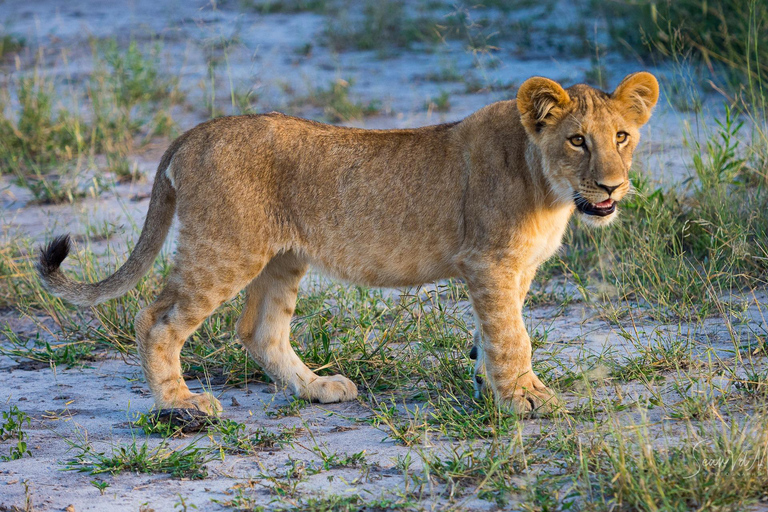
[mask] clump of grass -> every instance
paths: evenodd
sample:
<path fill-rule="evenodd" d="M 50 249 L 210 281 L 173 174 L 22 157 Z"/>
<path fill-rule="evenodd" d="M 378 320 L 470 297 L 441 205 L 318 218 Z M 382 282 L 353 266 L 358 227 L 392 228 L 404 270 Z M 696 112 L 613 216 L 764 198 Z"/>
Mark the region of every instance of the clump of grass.
<path fill-rule="evenodd" d="M 182 435 L 183 426 L 171 424 L 171 422 L 161 421 L 157 412 L 152 412 L 148 413 L 139 413 L 135 420 L 132 422 L 132 426 L 140 429 L 148 436 L 156 434 L 163 438 L 176 437 Z"/>
<path fill-rule="evenodd" d="M 123 52 L 112 39 L 102 42 L 94 41 L 92 45 L 96 68 L 88 83 L 88 95 L 93 113 L 92 144 L 95 152 L 104 152 L 107 157 L 108 170 L 115 173 L 120 180 L 133 179 L 137 177 L 131 170 L 126 157 L 133 144 L 133 136 L 148 125 L 150 134 L 171 134 L 174 128 L 174 123 L 168 112 L 171 106 L 182 101 L 177 78 L 160 75 L 159 46 L 148 52 L 142 51 L 134 40 Z"/>
<path fill-rule="evenodd" d="M 16 116 L 8 112 L 8 105 L 11 101 L 10 92 L 0 98 L 0 163 L 4 172 L 17 174 L 21 178 L 26 174 L 40 171 L 62 160 L 71 160 L 85 149 L 87 128 L 81 119 L 62 108 L 54 110 L 54 100 L 56 96 L 53 79 L 47 76 L 36 67 L 32 75 L 18 76 L 14 89 L 19 106 Z"/>
<path fill-rule="evenodd" d="M 625 382 L 636 380 L 649 381 L 663 377 L 664 372 L 686 369 L 693 365 L 696 358 L 692 351 L 693 344 L 690 339 L 656 332 L 650 333 L 638 333 L 632 334 L 622 330 L 621 336 L 633 345 L 634 351 L 638 354 L 626 358 L 614 365 L 610 375 L 615 378 Z"/>
<path fill-rule="evenodd" d="M 753 370 L 748 372 L 744 379 L 735 383 L 736 388 L 748 396 L 758 399 L 763 399 L 768 398 L 768 371 L 755 371 Z"/>
<path fill-rule="evenodd" d="M 167 473 L 176 478 L 203 479 L 207 476 L 207 470 L 205 464 L 216 458 L 216 451 L 210 448 L 201 448 L 196 446 L 194 442 L 180 448 L 172 449 L 164 442 L 152 449 L 147 442 L 139 444 L 135 440 L 129 444 L 112 447 L 110 453 L 97 451 L 89 444 L 81 445 L 72 443 L 72 447 L 76 452 L 73 459 L 67 462 L 65 466 L 66 470 L 74 470 L 88 473 L 93 475 L 106 473 L 114 475 L 126 471 L 141 473 Z"/>
<path fill-rule="evenodd" d="M 446 485 L 443 495 L 452 500 L 471 493 L 484 500 L 495 502 L 498 507 L 506 506 L 512 494 L 518 490 L 513 480 L 516 475 L 520 475 L 528 469 L 528 459 L 518 438 L 510 441 L 496 440 L 485 447 L 454 447 L 446 458 L 434 453 L 422 454 L 424 465 L 424 478 L 436 480 Z"/>
<path fill-rule="evenodd" d="M 322 459 L 322 466 L 317 470 L 329 470 L 341 468 L 358 467 L 367 467 L 368 463 L 365 454 L 365 450 L 351 454 L 347 453 L 340 453 L 324 450 L 320 445 L 315 445 L 312 450 Z"/>
<path fill-rule="evenodd" d="M 441 66 L 435 71 L 424 74 L 423 79 L 428 81 L 440 83 L 445 82 L 461 82 L 465 80 L 465 75 L 459 71 L 455 63 L 448 59 L 441 59 Z"/>

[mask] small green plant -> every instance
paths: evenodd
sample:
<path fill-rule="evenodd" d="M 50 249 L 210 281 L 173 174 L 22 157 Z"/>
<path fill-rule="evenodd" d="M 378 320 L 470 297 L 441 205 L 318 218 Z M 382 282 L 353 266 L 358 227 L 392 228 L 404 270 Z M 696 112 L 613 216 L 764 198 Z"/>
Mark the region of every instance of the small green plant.
<path fill-rule="evenodd" d="M 178 509 L 182 512 L 187 512 L 190 508 L 196 510 L 199 508 L 193 504 L 188 504 L 186 499 L 180 494 L 178 494 L 179 501 L 174 504 L 174 509 Z"/>
<path fill-rule="evenodd" d="M 100 480 L 91 480 L 90 483 L 92 486 L 99 490 L 101 495 L 103 496 L 105 494 L 106 490 L 110 485 L 108 482 Z"/>
<path fill-rule="evenodd" d="M 735 387 L 748 396 L 758 399 L 762 399 L 768 397 L 768 371 L 756 371 L 752 370 L 748 371 L 744 379 L 735 383 Z"/>
<path fill-rule="evenodd" d="M 264 512 L 266 509 L 262 506 L 258 504 L 261 502 L 261 497 L 253 493 L 254 481 L 249 479 L 247 482 L 237 484 L 228 490 L 227 494 L 233 497 L 227 500 L 210 499 L 211 501 L 225 507 L 240 511 Z"/>
<path fill-rule="evenodd" d="M 9 410 L 2 413 L 2 418 L 3 422 L 0 426 L 0 441 L 4 441 L 11 440 L 13 444 L 10 448 L 9 455 L 0 455 L 0 460 L 6 461 L 19 459 L 26 455 L 32 455 L 27 446 L 27 435 L 23 428 L 25 423 L 28 427 L 31 423 L 31 419 L 26 413 L 18 409 L 17 405 L 12 405 Z"/>
<path fill-rule="evenodd" d="M 730 185 L 735 183 L 737 178 L 745 166 L 746 159 L 740 156 L 739 145 L 739 133 L 744 123 L 736 119 L 733 110 L 725 104 L 725 120 L 714 119 L 718 129 L 716 135 L 707 141 L 705 149 L 698 141 L 694 142 L 693 164 L 698 180 L 696 187 L 700 192 L 724 185 Z M 703 155 L 707 155 L 709 159 L 706 163 Z"/>
<path fill-rule="evenodd" d="M 320 470 L 302 461 L 290 458 L 286 464 L 287 468 L 282 475 L 263 474 L 259 476 L 271 484 L 267 487 L 271 493 L 281 498 L 293 498 L 298 492 L 298 485 L 305 480 L 307 476 L 317 474 Z"/>

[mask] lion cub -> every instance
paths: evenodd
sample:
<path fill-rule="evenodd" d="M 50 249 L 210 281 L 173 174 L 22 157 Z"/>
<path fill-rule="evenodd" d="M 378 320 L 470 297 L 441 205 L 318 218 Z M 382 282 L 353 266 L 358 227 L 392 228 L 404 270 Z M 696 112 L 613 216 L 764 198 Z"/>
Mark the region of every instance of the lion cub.
<path fill-rule="evenodd" d="M 154 182 L 148 213 L 140 238 L 125 264 L 109 278 L 95 284 L 74 283 L 58 268 L 69 252 L 69 236 L 58 237 L 42 250 L 37 269 L 42 282 L 54 294 L 77 305 L 90 306 L 125 294 L 148 272 L 167 235 L 175 212 L 180 226 L 175 266 L 161 295 L 135 317 L 137 345 L 146 379 L 158 408 L 193 408 L 216 415 L 222 407 L 212 394 L 191 394 L 182 376 L 179 357 L 183 343 L 216 308 L 246 287 L 246 302 L 236 330 L 247 350 L 273 380 L 290 388 L 297 396 L 326 403 L 355 399 L 357 386 L 341 375 L 318 377 L 298 358 L 290 344 L 290 324 L 301 279 L 310 265 L 337 278 L 371 286 L 400 287 L 458 276 L 466 281 L 477 318 L 476 364 L 499 403 L 516 412 L 553 409 L 557 399 L 532 371 L 530 340 L 521 315 L 524 299 L 537 268 L 557 250 L 571 215 L 577 211 L 596 227 L 609 224 L 617 216 L 617 204 L 631 188 L 628 175 L 641 126 L 647 122 L 658 99 L 658 83 L 650 73 L 640 72 L 627 76 L 611 95 L 582 84 L 565 89 L 550 79 L 533 77 L 520 86 L 516 100 L 496 102 L 458 122 L 415 129 L 373 130 L 337 127 L 275 113 L 218 118 L 199 125 L 176 139 L 162 157 Z"/>

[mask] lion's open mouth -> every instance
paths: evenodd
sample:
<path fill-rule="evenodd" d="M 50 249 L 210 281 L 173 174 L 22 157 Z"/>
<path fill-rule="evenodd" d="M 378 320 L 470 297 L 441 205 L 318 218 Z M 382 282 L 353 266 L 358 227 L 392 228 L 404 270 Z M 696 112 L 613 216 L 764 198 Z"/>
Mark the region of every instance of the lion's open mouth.
<path fill-rule="evenodd" d="M 578 210 L 582 213 L 588 215 L 600 216 L 602 217 L 607 216 L 615 212 L 616 208 L 616 202 L 610 198 L 602 202 L 594 204 L 589 202 L 581 196 L 577 194 L 575 197 L 575 203 Z"/>

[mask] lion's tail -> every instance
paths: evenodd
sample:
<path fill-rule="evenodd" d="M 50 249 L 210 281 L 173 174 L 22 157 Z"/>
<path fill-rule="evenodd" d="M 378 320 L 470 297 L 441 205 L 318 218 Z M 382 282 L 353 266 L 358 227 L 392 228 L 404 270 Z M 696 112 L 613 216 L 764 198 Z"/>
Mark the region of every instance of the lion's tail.
<path fill-rule="evenodd" d="M 183 141 L 183 136 L 172 143 L 162 158 L 156 174 L 147 215 L 140 237 L 134 249 L 127 260 L 115 273 L 103 280 L 95 283 L 84 283 L 73 281 L 61 271 L 60 266 L 70 251 L 70 235 L 57 236 L 46 246 L 40 248 L 40 257 L 36 267 L 38 275 L 46 289 L 69 302 L 81 306 L 92 306 L 123 295 L 133 288 L 150 269 L 166 238 L 171 226 L 176 207 L 176 192 L 166 172 L 174 155 Z"/>

